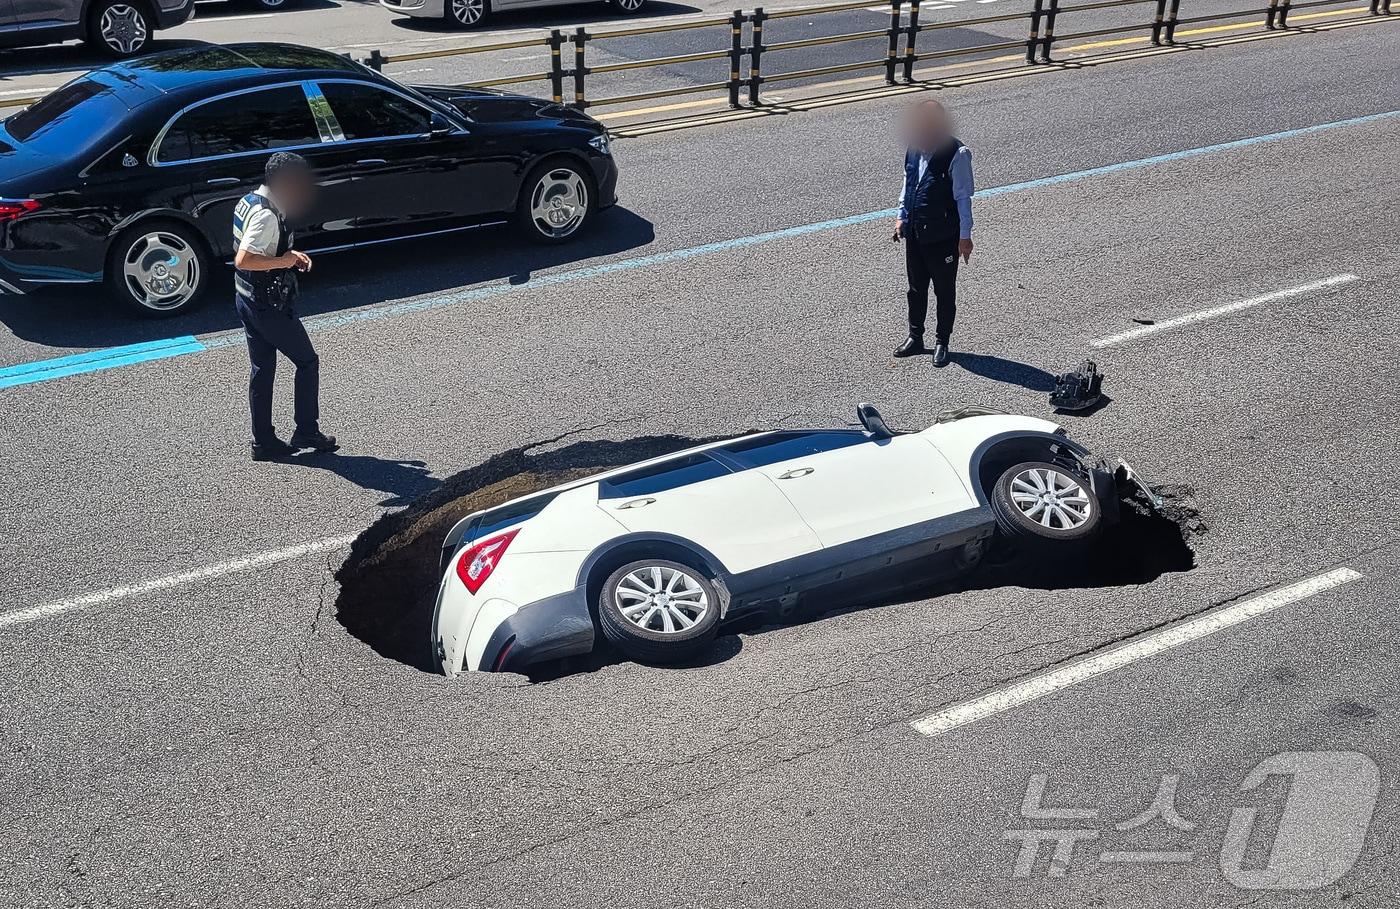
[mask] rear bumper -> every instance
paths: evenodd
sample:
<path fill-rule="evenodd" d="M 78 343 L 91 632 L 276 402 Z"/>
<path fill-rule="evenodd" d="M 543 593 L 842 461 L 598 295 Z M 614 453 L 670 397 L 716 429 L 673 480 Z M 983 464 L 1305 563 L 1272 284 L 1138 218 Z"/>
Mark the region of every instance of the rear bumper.
<path fill-rule="evenodd" d="M 445 15 L 445 7 L 444 0 L 380 0 L 381 7 L 394 13 L 416 17 L 426 17 L 439 18 Z"/>
<path fill-rule="evenodd" d="M 594 627 L 583 586 L 527 605 L 500 623 L 492 634 L 483 652 L 480 667 L 482 671 L 521 671 L 527 666 L 569 656 L 590 653 L 594 645 Z"/>
<path fill-rule="evenodd" d="M 169 29 L 184 23 L 193 17 L 195 12 L 195 5 L 194 0 L 186 0 L 168 8 L 160 8 L 159 3 L 155 11 L 155 24 L 158 29 Z"/>

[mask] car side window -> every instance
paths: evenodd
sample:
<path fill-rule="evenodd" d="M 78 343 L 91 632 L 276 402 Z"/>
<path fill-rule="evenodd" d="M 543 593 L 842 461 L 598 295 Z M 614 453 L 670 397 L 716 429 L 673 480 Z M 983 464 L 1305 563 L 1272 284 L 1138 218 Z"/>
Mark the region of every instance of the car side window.
<path fill-rule="evenodd" d="M 510 504 L 484 513 L 475 520 L 463 536 L 462 543 L 472 542 L 507 527 L 526 521 L 536 516 L 550 504 L 559 493 L 541 496 Z"/>
<path fill-rule="evenodd" d="M 350 140 L 422 135 L 429 132 L 431 113 L 419 105 L 396 94 L 371 85 L 343 82 L 326 82 L 320 84 L 320 89 L 328 101 L 346 139 Z"/>
<path fill-rule="evenodd" d="M 256 152 L 320 143 L 320 135 L 304 91 L 299 84 L 239 94 L 201 104 L 181 115 L 170 127 L 157 149 L 156 160 L 160 163 L 171 163 L 248 152 Z"/>
<path fill-rule="evenodd" d="M 600 499 L 626 498 L 671 490 L 729 474 L 730 470 L 719 462 L 703 454 L 696 454 L 623 474 L 603 482 L 600 487 Z"/>
<path fill-rule="evenodd" d="M 741 441 L 725 446 L 724 450 L 747 467 L 760 467 L 779 462 L 870 442 L 870 438 L 863 433 L 856 431 L 819 431 L 809 432 L 780 433 Z"/>

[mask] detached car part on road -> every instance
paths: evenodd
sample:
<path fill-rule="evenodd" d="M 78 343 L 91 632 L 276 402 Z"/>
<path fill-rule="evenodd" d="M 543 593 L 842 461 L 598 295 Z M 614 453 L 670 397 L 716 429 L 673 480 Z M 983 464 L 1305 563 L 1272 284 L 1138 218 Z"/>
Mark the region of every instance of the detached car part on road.
<path fill-rule="evenodd" d="M 23 293 L 47 285 L 106 282 L 115 297 L 140 315 L 161 316 L 187 311 L 206 288 L 215 262 L 232 260 L 232 209 L 258 183 L 272 151 L 295 151 L 309 160 L 321 184 L 316 208 L 296 229 L 298 248 L 314 254 L 513 221 L 523 234 L 537 242 L 558 243 L 576 236 L 599 210 L 615 203 L 617 174 L 606 129 L 591 117 L 552 102 L 508 94 L 436 86 L 406 87 L 336 54 L 293 45 L 247 44 L 172 50 L 98 70 L 69 83 L 0 124 L 0 292 Z"/>
<path fill-rule="evenodd" d="M 780 430 L 695 447 L 523 497 L 464 518 L 449 533 L 442 547 L 442 577 L 432 620 L 431 645 L 442 672 L 521 670 L 531 665 L 593 650 L 596 631 L 635 660 L 662 663 L 686 660 L 708 645 L 721 622 L 757 609 L 783 606 L 813 589 L 918 563 L 931 571 L 964 571 L 975 567 L 993 535 L 999 532 L 1020 547 L 1066 553 L 1085 545 L 1118 517 L 1118 484 L 1136 481 L 1129 466 L 1096 458 L 1049 421 L 974 408 L 946 412 L 929 430 L 893 434 L 870 405 L 860 405 L 862 429 Z"/>

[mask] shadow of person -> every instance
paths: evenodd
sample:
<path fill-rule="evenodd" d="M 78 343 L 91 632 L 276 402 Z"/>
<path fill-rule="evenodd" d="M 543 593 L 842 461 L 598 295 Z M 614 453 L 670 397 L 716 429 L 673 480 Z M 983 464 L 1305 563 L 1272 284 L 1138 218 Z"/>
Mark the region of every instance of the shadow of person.
<path fill-rule="evenodd" d="M 1048 392 L 1053 391 L 1055 386 L 1055 376 L 1039 368 L 1017 361 L 995 356 L 971 353 L 954 352 L 950 355 L 953 363 L 974 374 L 1000 382 L 1017 385 L 1033 391 Z"/>
<path fill-rule="evenodd" d="M 625 253 L 653 242 L 653 224 L 632 211 L 616 206 L 599 213 L 591 226 L 568 243 L 552 246 L 532 245 L 503 225 L 406 242 L 359 248 L 353 255 L 329 254 L 317 256 L 315 272 L 304 280 L 296 314 L 306 318 L 408 298 L 456 290 L 503 279 L 517 285 L 528 284 L 531 274 L 595 258 Z M 216 268 L 202 304 L 189 313 L 158 320 L 133 318 L 98 285 L 55 286 L 25 297 L 0 296 L 0 321 L 18 338 L 60 348 L 86 348 L 119 346 L 187 335 L 199 335 L 242 328 L 232 304 L 232 269 Z"/>
<path fill-rule="evenodd" d="M 289 458 L 287 463 L 298 466 L 329 471 L 363 488 L 388 493 L 389 497 L 379 503 L 380 507 L 391 507 L 404 505 L 437 487 L 440 481 L 433 477 L 424 462 L 415 460 L 398 460 L 381 458 L 365 455 L 308 452 Z"/>

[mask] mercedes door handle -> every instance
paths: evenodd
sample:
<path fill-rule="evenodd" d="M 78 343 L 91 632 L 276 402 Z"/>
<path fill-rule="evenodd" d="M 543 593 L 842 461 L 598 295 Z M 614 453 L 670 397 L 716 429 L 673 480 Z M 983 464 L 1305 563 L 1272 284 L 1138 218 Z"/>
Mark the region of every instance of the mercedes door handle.
<path fill-rule="evenodd" d="M 802 467 L 789 470 L 779 475 L 777 479 L 790 479 L 804 477 L 813 473 L 815 468 L 807 467 Z"/>
<path fill-rule="evenodd" d="M 618 510 L 638 508 L 654 503 L 656 500 L 653 498 L 647 497 L 632 500 L 617 506 Z"/>
<path fill-rule="evenodd" d="M 207 185 L 233 185 L 242 182 L 238 177 L 217 177 L 206 180 Z"/>
<path fill-rule="evenodd" d="M 361 159 L 356 162 L 356 166 L 376 166 L 385 165 L 388 163 L 386 159 L 372 158 L 368 159 Z"/>

